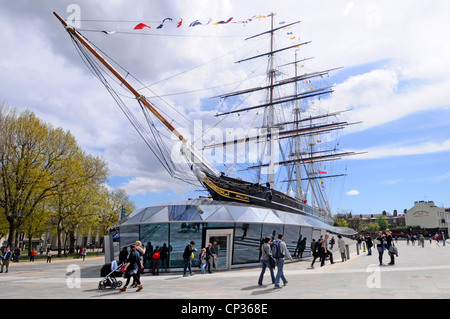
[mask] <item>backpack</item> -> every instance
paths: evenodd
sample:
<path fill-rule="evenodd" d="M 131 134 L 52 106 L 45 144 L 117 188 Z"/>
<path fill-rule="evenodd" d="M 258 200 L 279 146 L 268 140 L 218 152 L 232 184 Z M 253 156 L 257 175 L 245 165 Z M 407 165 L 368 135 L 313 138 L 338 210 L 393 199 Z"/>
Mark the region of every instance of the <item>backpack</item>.
<path fill-rule="evenodd" d="M 280 241 L 275 241 L 272 245 L 272 256 L 277 259 L 280 258 L 284 258 L 284 254 L 281 253 Z"/>
<path fill-rule="evenodd" d="M 157 251 L 153 254 L 152 258 L 156 260 L 156 259 L 160 259 L 160 251 L 159 250 Z"/>

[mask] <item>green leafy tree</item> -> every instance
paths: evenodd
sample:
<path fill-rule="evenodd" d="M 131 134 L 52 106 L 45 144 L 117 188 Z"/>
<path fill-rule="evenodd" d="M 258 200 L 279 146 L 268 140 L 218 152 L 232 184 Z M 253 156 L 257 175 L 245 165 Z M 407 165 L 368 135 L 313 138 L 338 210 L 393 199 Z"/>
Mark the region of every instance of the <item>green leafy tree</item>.
<path fill-rule="evenodd" d="M 375 223 L 378 225 L 378 229 L 382 231 L 388 229 L 389 225 L 389 223 L 384 215 L 381 215 L 376 218 Z"/>
<path fill-rule="evenodd" d="M 54 195 L 57 185 L 53 177 L 64 168 L 65 163 L 71 157 L 73 150 L 77 148 L 75 140 L 71 134 L 60 129 L 56 129 L 40 120 L 30 111 L 25 111 L 19 114 L 16 110 L 9 110 L 6 106 L 0 105 L 0 205 L 9 227 L 9 234 L 8 241 L 12 248 L 16 247 L 17 230 L 35 213 L 39 205 L 48 197 Z"/>

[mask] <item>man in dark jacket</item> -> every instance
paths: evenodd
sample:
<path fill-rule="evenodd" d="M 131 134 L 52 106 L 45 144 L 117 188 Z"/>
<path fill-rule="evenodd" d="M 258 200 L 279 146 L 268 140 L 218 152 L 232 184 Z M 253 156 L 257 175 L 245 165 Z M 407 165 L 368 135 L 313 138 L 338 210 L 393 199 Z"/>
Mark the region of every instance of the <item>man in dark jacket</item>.
<path fill-rule="evenodd" d="M 368 251 L 368 255 L 372 255 L 372 251 L 373 243 L 372 239 L 370 235 L 367 235 L 365 239 L 366 245 Z"/>
<path fill-rule="evenodd" d="M 186 246 L 184 253 L 183 254 L 183 262 L 184 266 L 183 275 L 185 277 L 189 276 L 186 273 L 188 268 L 189 270 L 189 275 L 193 275 L 192 271 L 191 260 L 192 259 L 191 256 L 193 253 L 194 252 L 198 251 L 196 250 L 198 249 L 194 248 L 195 243 L 196 242 L 192 241 Z"/>

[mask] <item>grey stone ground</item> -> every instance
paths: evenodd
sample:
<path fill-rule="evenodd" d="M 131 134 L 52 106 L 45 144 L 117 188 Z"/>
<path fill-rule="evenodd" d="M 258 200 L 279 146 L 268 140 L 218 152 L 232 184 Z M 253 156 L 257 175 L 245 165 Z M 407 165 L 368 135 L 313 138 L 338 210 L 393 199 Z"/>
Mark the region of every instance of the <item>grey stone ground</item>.
<path fill-rule="evenodd" d="M 0 299 L 88 299 L 93 300 L 110 299 L 251 299 L 258 301 L 269 299 L 319 299 L 323 298 L 334 299 L 369 299 L 388 298 L 421 299 L 450 298 L 450 243 L 445 246 L 426 240 L 424 248 L 405 244 L 405 241 L 398 241 L 399 256 L 395 266 L 378 266 L 378 254 L 375 250 L 372 256 L 367 256 L 367 252 L 362 251 L 357 256 L 354 247 L 350 260 L 342 263 L 338 253 L 334 253 L 335 264 L 327 264 L 322 268 L 317 261 L 315 269 L 309 269 L 310 259 L 292 263 L 288 262 L 285 266 L 285 274 L 289 282 L 283 289 L 274 289 L 267 270 L 263 286 L 258 286 L 257 281 L 260 271 L 259 267 L 234 270 L 201 275 L 198 270 L 193 277 L 182 277 L 180 273 L 163 275 L 156 277 L 145 274 L 141 277 L 144 289 L 137 293 L 132 289 L 122 293 L 117 289 L 99 290 L 100 269 L 104 262 L 103 258 L 89 258 L 84 261 L 78 259 L 62 260 L 54 260 L 50 265 L 43 261 L 11 263 L 10 273 L 0 273 Z M 385 264 L 389 263 L 389 258 L 385 252 L 384 259 Z"/>

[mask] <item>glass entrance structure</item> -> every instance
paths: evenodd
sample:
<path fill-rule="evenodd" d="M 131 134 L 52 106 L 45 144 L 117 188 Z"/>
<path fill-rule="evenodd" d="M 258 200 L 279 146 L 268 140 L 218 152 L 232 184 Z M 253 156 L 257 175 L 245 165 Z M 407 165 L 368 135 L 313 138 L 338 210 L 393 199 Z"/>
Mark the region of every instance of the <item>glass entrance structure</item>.
<path fill-rule="evenodd" d="M 136 210 L 132 213 L 118 225 L 110 229 L 110 237 L 114 251 L 113 255 L 116 260 L 121 249 L 135 243 L 138 239 L 147 249 L 147 254 L 144 258 L 146 268 L 151 268 L 151 255 L 158 245 L 162 250 L 161 257 L 161 268 L 181 268 L 183 264 L 182 256 L 185 248 L 190 241 L 194 241 L 197 252 L 192 265 L 197 266 L 199 262 L 198 255 L 202 248 L 208 246 L 209 242 L 216 241 L 219 249 L 218 268 L 227 269 L 244 265 L 259 263 L 260 259 L 260 247 L 262 240 L 266 237 L 277 238 L 278 234 L 283 233 L 285 242 L 292 255 L 298 255 L 298 244 L 302 238 L 307 238 L 303 258 L 311 254 L 310 246 L 313 239 L 317 240 L 327 232 L 349 236 L 357 233 L 352 229 L 335 227 L 327 224 L 313 217 L 238 203 L 217 201 L 209 199 L 196 199 L 185 201 L 168 203 Z"/>

